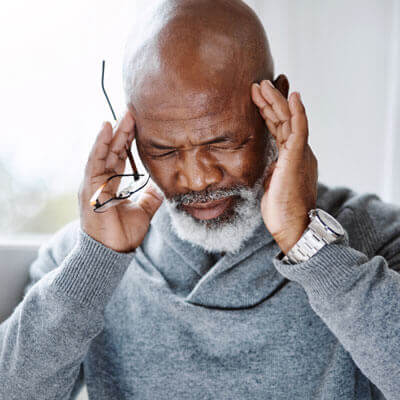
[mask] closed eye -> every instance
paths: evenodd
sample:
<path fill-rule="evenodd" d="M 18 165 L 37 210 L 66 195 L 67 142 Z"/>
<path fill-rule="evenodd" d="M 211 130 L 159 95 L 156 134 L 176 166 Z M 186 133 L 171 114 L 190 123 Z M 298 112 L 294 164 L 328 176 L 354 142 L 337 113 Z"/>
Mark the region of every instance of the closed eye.
<path fill-rule="evenodd" d="M 151 157 L 156 158 L 161 158 L 166 157 L 175 153 L 177 151 L 175 150 L 171 150 L 173 151 L 164 152 L 166 153 L 154 154 L 150 155 Z"/>
<path fill-rule="evenodd" d="M 213 151 L 211 150 L 218 151 L 234 151 L 239 150 L 245 147 L 245 145 L 253 139 L 252 136 L 247 137 L 242 143 L 238 144 L 233 142 L 229 139 L 228 141 L 226 137 L 215 139 L 210 143 L 203 144 L 208 150 Z M 149 153 L 149 156 L 155 159 L 169 158 L 168 157 L 176 154 L 178 150 L 174 149 L 172 150 L 166 151 L 162 153 L 157 154 L 153 154 Z M 164 149 L 165 151 L 165 147 L 157 145 L 152 146 L 161 150 Z"/>
<path fill-rule="evenodd" d="M 251 137 L 247 137 L 246 140 L 239 144 L 228 143 L 217 145 L 210 145 L 209 147 L 210 149 L 221 150 L 238 150 L 243 148 L 251 139 Z"/>
<path fill-rule="evenodd" d="M 234 146 L 230 145 L 232 146 L 208 146 L 210 150 L 235 150 L 239 147 L 238 146 Z"/>

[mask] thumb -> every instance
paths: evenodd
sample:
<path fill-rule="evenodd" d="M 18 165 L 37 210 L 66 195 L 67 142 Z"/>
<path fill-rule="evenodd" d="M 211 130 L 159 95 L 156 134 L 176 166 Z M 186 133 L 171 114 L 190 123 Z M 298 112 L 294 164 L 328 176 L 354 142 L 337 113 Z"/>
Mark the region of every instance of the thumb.
<path fill-rule="evenodd" d="M 163 202 L 163 198 L 154 185 L 150 183 L 142 193 L 137 201 L 137 205 L 145 211 L 149 218 L 151 220 L 154 215 Z"/>

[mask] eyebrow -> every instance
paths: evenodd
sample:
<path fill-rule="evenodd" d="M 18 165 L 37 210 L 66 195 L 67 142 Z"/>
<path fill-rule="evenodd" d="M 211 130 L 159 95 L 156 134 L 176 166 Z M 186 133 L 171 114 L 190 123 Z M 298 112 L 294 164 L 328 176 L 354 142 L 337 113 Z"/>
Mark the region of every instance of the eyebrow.
<path fill-rule="evenodd" d="M 199 143 L 199 145 L 203 145 L 212 144 L 218 143 L 226 141 L 232 141 L 232 138 L 231 138 L 225 134 L 209 140 L 201 143 Z M 169 150 L 174 149 L 177 147 L 165 145 L 160 143 L 158 143 L 150 139 L 146 144 L 158 149 L 163 150 Z"/>

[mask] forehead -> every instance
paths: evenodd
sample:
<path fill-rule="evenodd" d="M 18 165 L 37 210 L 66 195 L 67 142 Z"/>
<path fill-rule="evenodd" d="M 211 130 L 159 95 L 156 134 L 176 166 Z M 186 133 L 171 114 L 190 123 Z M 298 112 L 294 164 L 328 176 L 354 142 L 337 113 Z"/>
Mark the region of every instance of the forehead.
<path fill-rule="evenodd" d="M 187 76 L 183 79 L 183 71 L 187 72 L 185 67 L 180 75 L 170 72 L 163 74 L 158 72 L 154 74 L 147 72 L 146 80 L 137 85 L 133 103 L 138 117 L 155 120 L 180 120 L 197 119 L 207 115 L 215 115 L 220 114 L 227 110 L 238 113 L 243 112 L 245 108 L 249 106 L 251 100 L 250 93 L 251 86 L 250 82 L 244 82 L 228 70 L 223 74 L 216 76 L 212 74 L 196 74 L 192 71 L 191 76 Z"/>
<path fill-rule="evenodd" d="M 225 134 L 232 136 L 248 133 L 255 127 L 256 117 L 256 108 L 245 101 L 240 102 L 227 102 L 223 108 L 205 107 L 202 116 L 198 110 L 192 107 L 178 108 L 171 108 L 168 114 L 163 114 L 162 120 L 157 114 L 152 117 L 147 114 L 146 116 L 136 115 L 136 121 L 139 132 L 140 140 L 146 140 L 155 138 L 167 141 L 185 139 L 193 140 L 194 141 L 218 135 Z"/>

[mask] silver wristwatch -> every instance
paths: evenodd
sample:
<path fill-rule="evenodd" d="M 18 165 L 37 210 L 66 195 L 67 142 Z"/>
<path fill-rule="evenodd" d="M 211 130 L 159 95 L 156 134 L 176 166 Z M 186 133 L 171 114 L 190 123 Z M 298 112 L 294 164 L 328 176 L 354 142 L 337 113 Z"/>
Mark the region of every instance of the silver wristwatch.
<path fill-rule="evenodd" d="M 340 239 L 345 235 L 345 231 L 339 222 L 324 210 L 316 208 L 309 211 L 310 223 L 301 237 L 298 241 L 281 260 L 287 263 L 294 264 L 306 261 L 310 258 L 325 245 Z"/>

